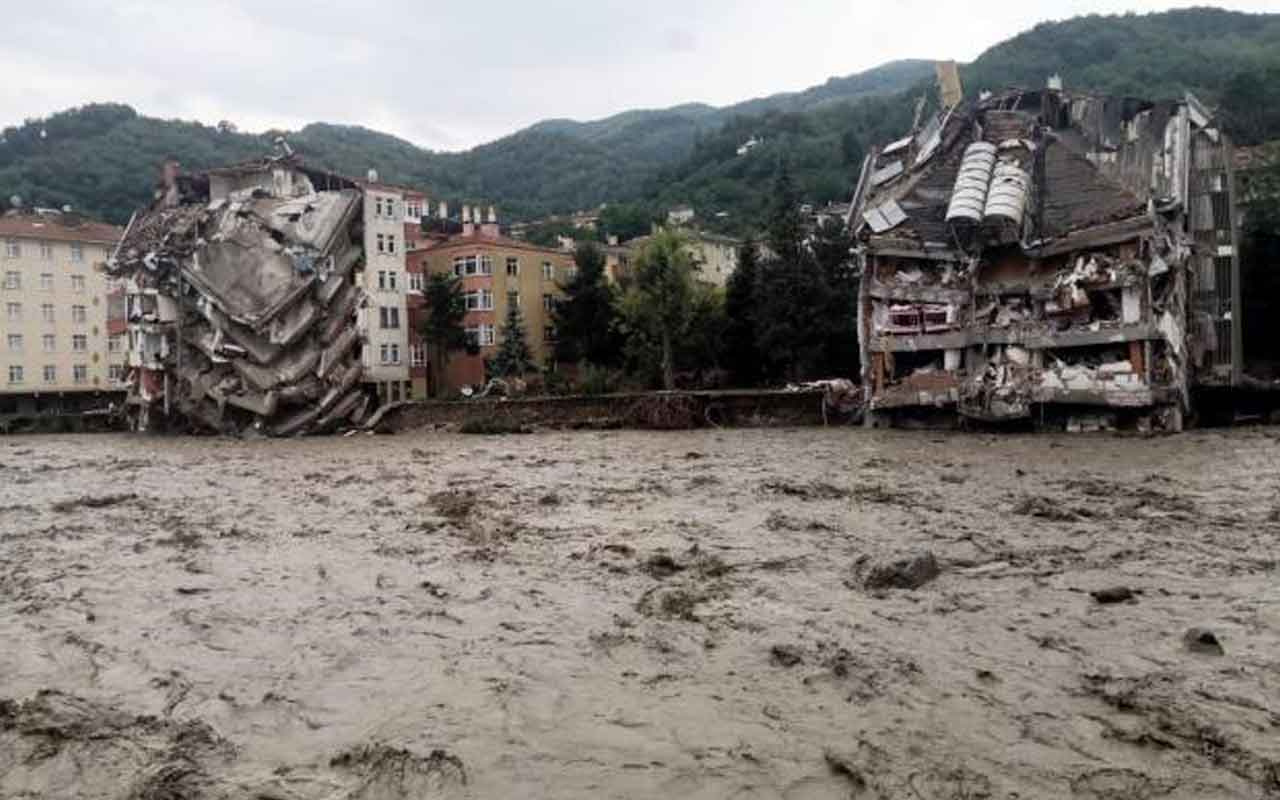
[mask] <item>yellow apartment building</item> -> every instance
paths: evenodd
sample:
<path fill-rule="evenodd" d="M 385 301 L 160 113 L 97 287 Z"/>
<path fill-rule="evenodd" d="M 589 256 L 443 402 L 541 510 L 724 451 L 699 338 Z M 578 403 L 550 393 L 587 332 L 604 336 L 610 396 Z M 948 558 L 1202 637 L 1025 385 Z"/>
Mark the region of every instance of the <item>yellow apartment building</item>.
<path fill-rule="evenodd" d="M 125 350 L 121 336 L 110 334 L 108 322 L 108 281 L 101 269 L 122 234 L 121 228 L 88 220 L 67 211 L 34 210 L 10 212 L 0 217 L 0 331 L 0 414 L 35 414 L 77 410 L 103 404 L 109 392 L 119 391 L 124 378 Z"/>
<path fill-rule="evenodd" d="M 537 246 L 500 235 L 496 222 L 479 225 L 464 223 L 464 233 L 428 245 L 418 254 L 426 274 L 452 274 L 462 279 L 468 310 L 464 325 L 480 351 L 476 355 L 460 352 L 451 354 L 445 373 L 446 393 L 468 386 L 480 386 L 485 382 L 484 360 L 496 354 L 509 304 L 517 302 L 523 315 L 527 339 L 535 364 L 543 367 L 554 353 L 554 335 L 551 310 L 564 293 L 563 288 L 573 277 L 576 269 L 572 253 Z"/>

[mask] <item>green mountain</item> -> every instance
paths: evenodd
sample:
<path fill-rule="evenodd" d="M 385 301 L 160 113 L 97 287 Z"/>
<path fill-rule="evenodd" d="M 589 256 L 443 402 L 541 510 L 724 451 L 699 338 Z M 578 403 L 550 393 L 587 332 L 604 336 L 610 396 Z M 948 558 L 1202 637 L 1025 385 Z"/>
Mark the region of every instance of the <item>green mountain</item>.
<path fill-rule="evenodd" d="M 463 153 L 435 153 L 366 128 L 316 123 L 287 135 L 310 164 L 357 176 L 374 167 L 385 181 L 424 186 L 435 198 L 499 204 L 508 220 L 592 207 L 603 202 L 640 204 L 654 210 L 687 202 L 728 231 L 749 231 L 766 207 L 773 174 L 784 161 L 807 199 L 817 203 L 848 198 L 864 153 L 871 144 L 900 136 L 909 128 L 918 97 L 935 103 L 931 61 L 899 61 L 802 91 L 751 100 L 721 109 L 695 103 L 661 110 L 636 110 L 595 121 L 550 120 Z M 1091 16 L 1041 25 L 991 48 L 960 71 L 967 93 L 1009 85 L 1042 86 L 1049 75 L 1059 74 L 1067 86 L 1153 98 L 1176 96 L 1186 88 L 1222 108 L 1232 133 L 1243 142 L 1280 137 L 1280 14 L 1248 14 L 1203 8 L 1145 15 Z M 228 127 L 142 117 L 125 105 L 93 105 L 60 113 L 0 132 L 0 203 L 15 193 L 32 205 L 70 205 L 119 223 L 148 199 L 157 164 L 171 156 L 193 170 L 268 153 L 275 134 L 240 134 Z M 737 155 L 739 146 L 753 137 L 763 142 L 746 156 Z"/>

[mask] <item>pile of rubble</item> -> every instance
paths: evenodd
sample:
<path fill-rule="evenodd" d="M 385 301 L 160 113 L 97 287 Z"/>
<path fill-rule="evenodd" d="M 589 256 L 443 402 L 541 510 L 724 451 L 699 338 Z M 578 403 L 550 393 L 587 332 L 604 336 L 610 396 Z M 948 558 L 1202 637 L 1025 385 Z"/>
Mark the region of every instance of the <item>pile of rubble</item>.
<path fill-rule="evenodd" d="M 287 154 L 194 176 L 178 175 L 175 165 L 168 165 L 152 209 L 136 214 L 107 270 L 123 281 L 127 294 L 131 370 L 129 408 L 136 428 L 171 427 L 229 433 L 252 431 L 278 436 L 327 431 L 366 419 L 371 401 L 361 388 L 359 309 L 365 293 L 351 278 L 364 259 L 361 232 L 362 191 L 351 180 L 303 169 L 297 157 Z"/>

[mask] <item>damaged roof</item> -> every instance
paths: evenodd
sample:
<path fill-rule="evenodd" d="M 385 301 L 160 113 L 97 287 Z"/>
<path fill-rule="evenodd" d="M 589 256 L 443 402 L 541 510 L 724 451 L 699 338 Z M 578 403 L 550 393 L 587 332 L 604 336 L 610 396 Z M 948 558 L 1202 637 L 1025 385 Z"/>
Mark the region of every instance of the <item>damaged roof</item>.
<path fill-rule="evenodd" d="M 1013 90 L 976 101 L 968 100 L 949 111 L 942 111 L 913 135 L 892 143 L 869 160 L 866 196 L 854 218 L 865 238 L 886 240 L 896 247 L 951 249 L 959 244 L 955 227 L 946 218 L 968 148 L 977 141 L 996 147 L 999 162 L 1019 166 L 1029 178 L 1021 240 L 1025 242 L 1048 241 L 1084 229 L 1145 215 L 1151 192 L 1135 191 L 1151 161 L 1121 151 L 1136 129 L 1161 131 L 1175 103 L 1159 104 L 1049 90 L 1031 92 Z"/>

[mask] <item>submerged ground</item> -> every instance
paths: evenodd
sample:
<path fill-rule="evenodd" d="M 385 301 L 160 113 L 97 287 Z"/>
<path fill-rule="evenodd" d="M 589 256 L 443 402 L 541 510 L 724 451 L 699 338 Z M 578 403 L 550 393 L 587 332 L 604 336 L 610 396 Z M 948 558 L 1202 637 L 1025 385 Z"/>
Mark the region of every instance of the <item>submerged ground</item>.
<path fill-rule="evenodd" d="M 808 429 L 474 437 L 433 434 L 256 442 L 92 436 L 6 438 L 0 451 L 0 797 L 551 798 L 1260 798 L 1280 795 L 1280 430 L 1198 432 L 1170 438 L 1012 437 Z M 941 575 L 916 590 L 867 586 L 880 561 L 927 551 L 936 556 Z M 1208 627 L 1225 653 L 1183 642 L 1190 627 Z M 1128 601 L 1103 605 L 1090 592 L 1121 586 L 1135 593 Z"/>

